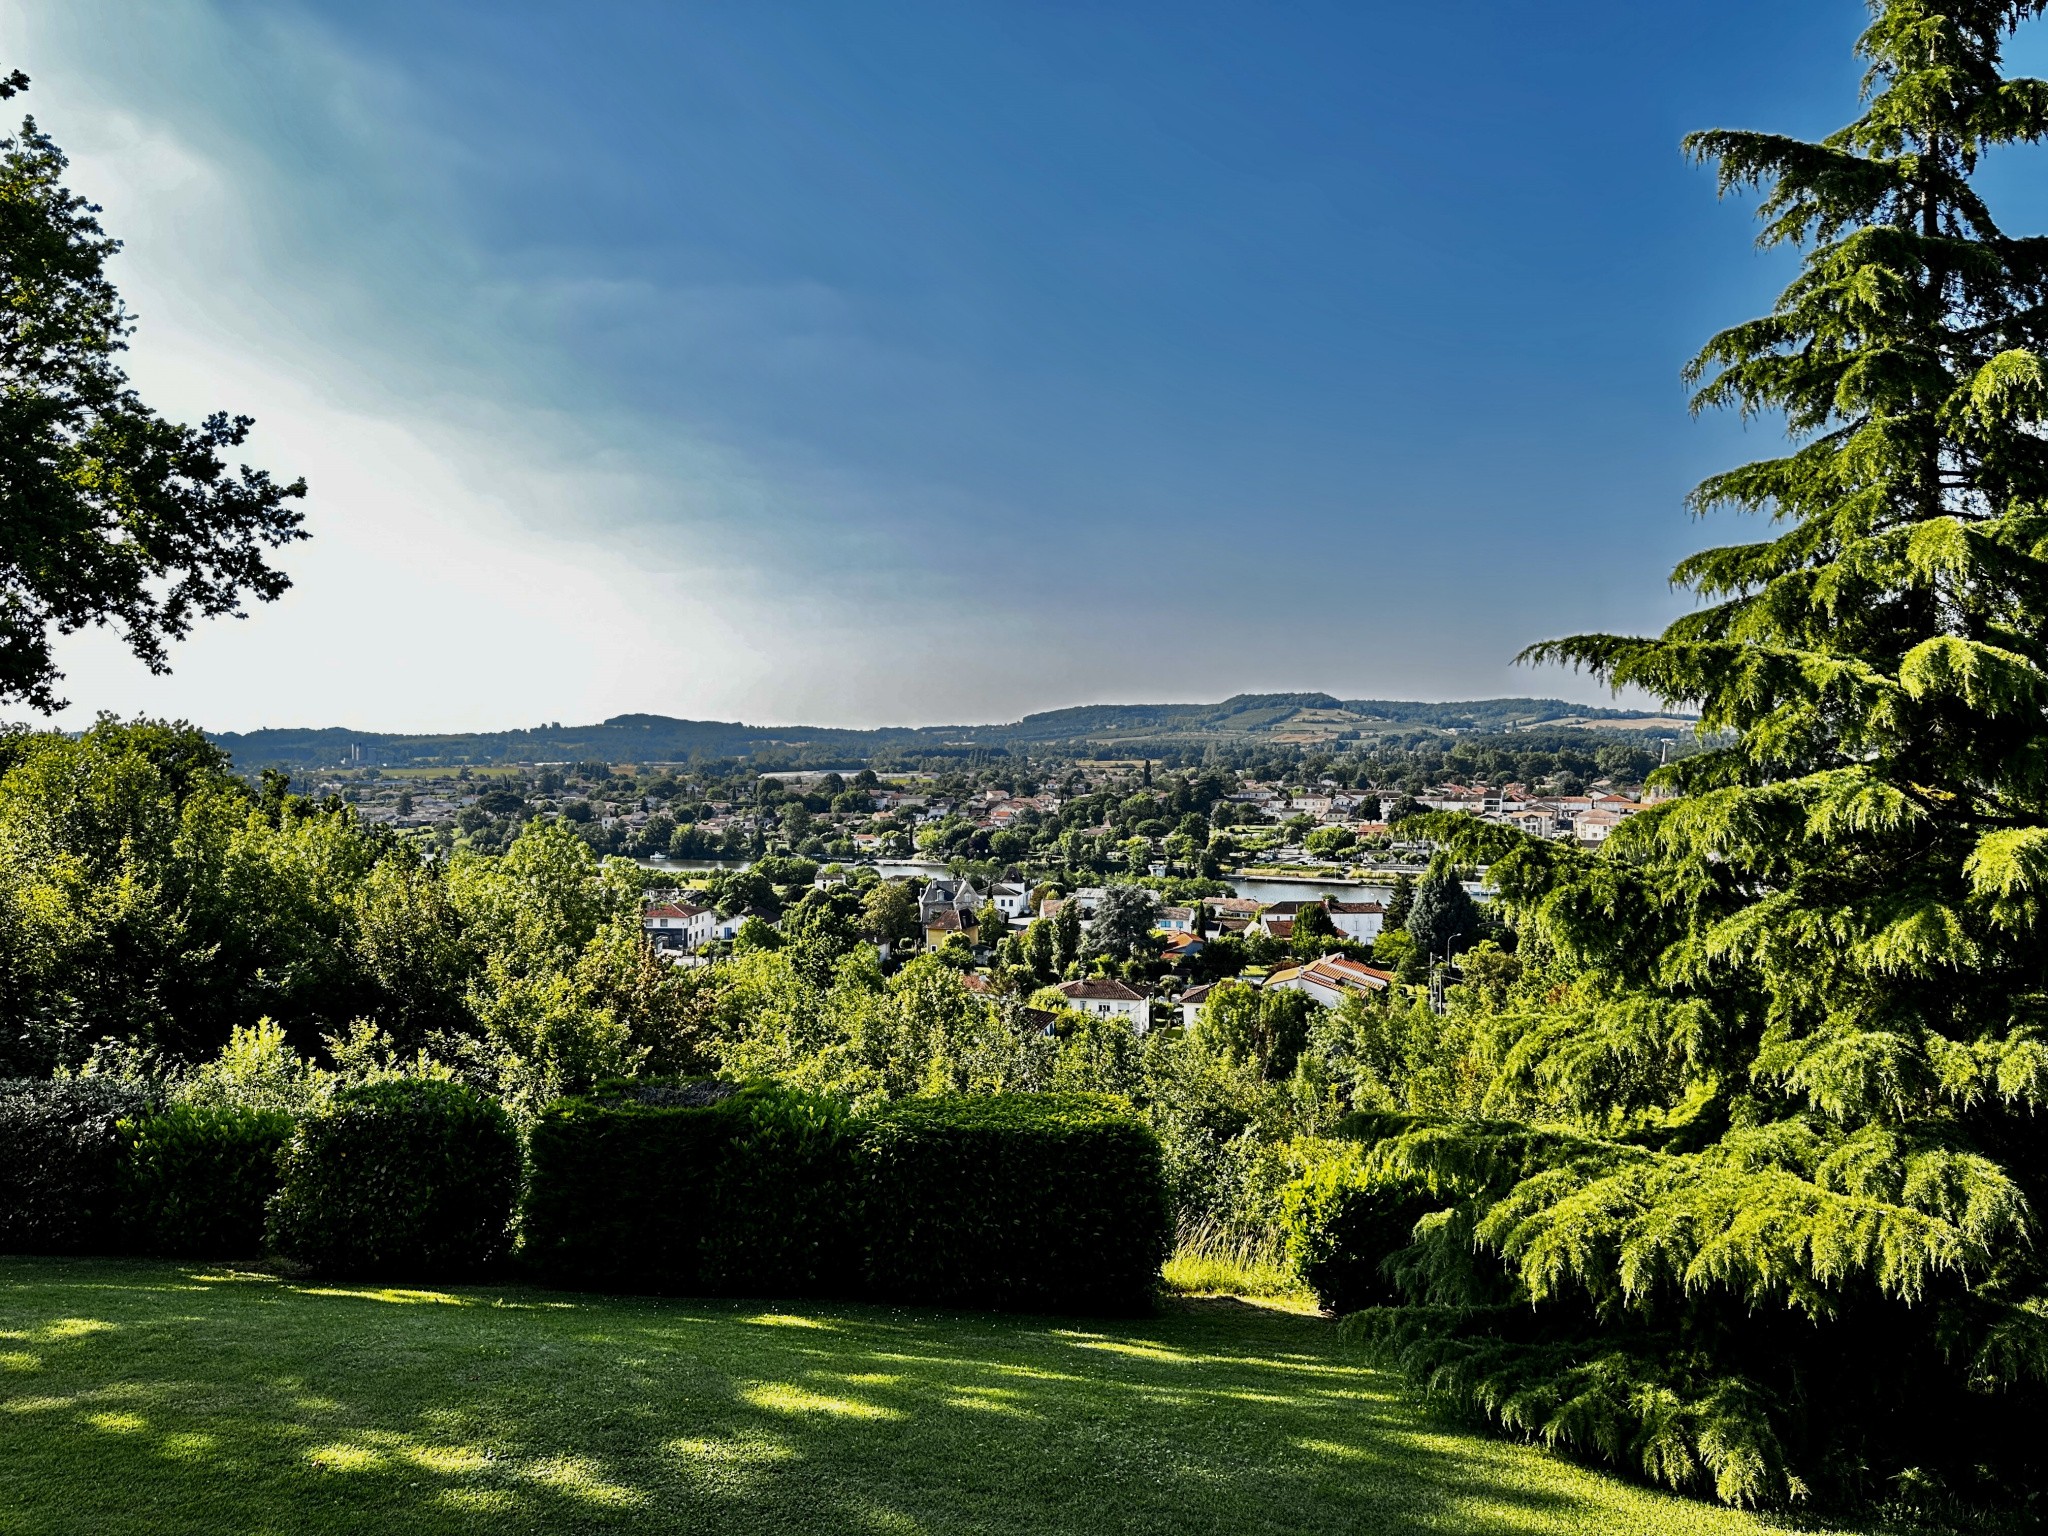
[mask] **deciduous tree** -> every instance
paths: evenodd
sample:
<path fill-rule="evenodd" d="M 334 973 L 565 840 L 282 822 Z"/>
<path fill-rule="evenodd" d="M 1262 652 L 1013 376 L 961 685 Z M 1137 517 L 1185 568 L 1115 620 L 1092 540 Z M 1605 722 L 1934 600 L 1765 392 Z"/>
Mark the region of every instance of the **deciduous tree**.
<path fill-rule="evenodd" d="M 31 119 L 0 143 L 0 573 L 0 702 L 19 701 L 46 712 L 62 707 L 53 638 L 93 626 L 115 626 L 132 653 L 154 672 L 168 671 L 168 649 L 198 618 L 238 613 L 245 598 L 273 601 L 291 585 L 265 553 L 305 536 L 295 503 L 306 493 L 303 480 L 281 485 L 259 468 L 230 469 L 222 454 L 244 447 L 252 419 L 216 412 L 195 428 L 166 420 L 142 402 L 119 364 L 134 324 L 104 268 L 120 245 L 103 231 L 96 207 L 63 186 L 66 158 Z M 29 83 L 18 71 L 0 81 L 0 98 L 11 98 Z"/>

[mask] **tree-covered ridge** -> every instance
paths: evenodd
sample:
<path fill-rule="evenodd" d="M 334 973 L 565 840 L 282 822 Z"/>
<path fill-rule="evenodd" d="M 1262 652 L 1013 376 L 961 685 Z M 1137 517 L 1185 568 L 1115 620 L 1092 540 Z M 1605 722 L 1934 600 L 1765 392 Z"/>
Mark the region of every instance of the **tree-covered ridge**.
<path fill-rule="evenodd" d="M 1058 749 L 1131 751 L 1143 746 L 1159 757 L 1220 744 L 1266 743 L 1306 713 L 1316 723 L 1312 735 L 1347 744 L 1407 736 L 1441 738 L 1460 732 L 1522 732 L 1556 721 L 1563 730 L 1641 731 L 1641 715 L 1549 699 L 1503 699 L 1449 703 L 1377 700 L 1341 701 L 1327 694 L 1238 695 L 1219 704 L 1092 705 L 1039 713 L 1010 723 L 862 729 L 800 725 L 760 726 L 736 722 L 686 720 L 651 714 L 621 715 L 591 725 L 549 725 L 497 732 L 418 734 L 355 731 L 343 728 L 273 729 L 211 735 L 246 772 L 272 765 L 296 770 L 355 762 L 378 765 L 566 762 L 594 758 L 637 763 L 749 758 L 774 766 L 840 767 L 868 761 L 891 762 Z"/>
<path fill-rule="evenodd" d="M 1693 710 L 1726 741 L 1662 770 L 1671 799 L 1629 820 L 1596 856 L 1466 826 L 1463 851 L 1484 858 L 1523 932 L 1524 982 L 1484 1050 L 1489 1085 L 1465 1118 L 1434 1118 L 1380 1144 L 1379 1158 L 1457 1202 L 1421 1225 L 1404 1267 L 1411 1302 L 1363 1325 L 1390 1351 L 1510 1424 L 1737 1502 L 1781 1498 L 1809 1489 L 1986 1491 L 2038 1483 L 2048 1361 L 2048 1289 L 2037 1238 L 2048 1195 L 2048 1037 L 2041 901 L 2048 860 L 2048 448 L 2041 352 L 2048 320 L 2048 240 L 2004 232 L 1971 181 L 1985 150 L 2048 135 L 2048 83 L 2002 76 L 2002 42 L 2044 4 L 1883 1 L 1858 46 L 1869 63 L 1865 114 L 1821 143 L 1733 130 L 1694 135 L 1688 149 L 1718 165 L 1722 189 L 1761 188 L 1764 243 L 1801 245 L 1804 265 L 1771 314 L 1719 333 L 1692 364 L 1698 405 L 1782 416 L 1793 450 L 1708 479 L 1694 505 L 1766 513 L 1773 536 L 1695 555 L 1675 575 L 1704 601 L 1655 639 L 1588 634 L 1532 649 Z"/>

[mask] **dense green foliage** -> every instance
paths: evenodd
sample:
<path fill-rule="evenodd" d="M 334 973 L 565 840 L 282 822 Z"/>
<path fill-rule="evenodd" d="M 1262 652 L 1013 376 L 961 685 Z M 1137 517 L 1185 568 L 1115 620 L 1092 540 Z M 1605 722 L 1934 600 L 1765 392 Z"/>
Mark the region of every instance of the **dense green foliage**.
<path fill-rule="evenodd" d="M 1780 526 L 1770 537 L 1693 556 L 1676 573 L 1704 602 L 1655 639 L 1586 635 L 1536 650 L 1698 711 L 1720 742 L 1662 772 L 1670 798 L 1628 819 L 1596 855 L 1446 818 L 1438 830 L 1490 869 L 1522 938 L 1496 1010 L 1440 1043 L 1454 1090 L 1423 1122 L 1376 1143 L 1374 1166 L 1428 1183 L 1445 1200 L 1398 1262 L 1407 1306 L 1363 1314 L 1357 1330 L 1415 1373 L 1519 1431 L 1735 1502 L 1898 1492 L 1972 1500 L 2038 1494 L 2048 1483 L 2048 1284 L 2037 1227 L 2048 1193 L 2048 950 L 2042 945 L 2048 826 L 2048 241 L 2006 234 L 1971 184 L 1987 150 L 2048 136 L 2048 84 L 2000 76 L 2001 43 L 2039 0 L 1881 0 L 1860 46 L 1871 67 L 1865 115 L 1822 143 L 1720 131 L 1690 141 L 1729 187 L 1761 186 L 1766 243 L 1804 244 L 1805 264 L 1772 313 L 1715 336 L 1694 365 L 1700 404 L 1782 416 L 1794 450 L 1707 480 L 1696 503 L 1765 512 Z"/>
<path fill-rule="evenodd" d="M 131 652 L 154 671 L 167 671 L 167 642 L 184 637 L 195 618 L 236 612 L 245 593 L 271 601 L 289 587 L 288 579 L 266 563 L 265 551 L 304 537 L 293 501 L 305 494 L 303 481 L 280 486 L 261 470 L 230 471 L 221 454 L 244 446 L 252 421 L 215 412 L 196 428 L 166 421 L 142 403 L 118 363 L 133 324 L 104 269 L 120 245 L 103 232 L 96 207 L 62 186 L 66 158 L 31 119 L 0 146 L 0 489 L 0 703 L 22 701 L 46 712 L 60 707 L 52 638 L 95 625 L 117 625 Z M 0 82 L 0 99 L 11 98 L 29 83 L 18 70 Z"/>
<path fill-rule="evenodd" d="M 834 1099 L 776 1086 L 621 1084 L 598 1096 L 564 1099 L 544 1110 L 528 1137 L 529 1169 L 521 1213 L 521 1257 L 538 1275 L 555 1285 L 678 1294 L 847 1295 L 860 1286 L 853 1241 L 854 1196 L 851 1135 L 845 1112 Z"/>
<path fill-rule="evenodd" d="M 143 1253 L 194 1257 L 253 1257 L 263 1250 L 267 1204 L 279 1187 L 279 1158 L 294 1129 L 291 1117 L 278 1111 L 174 1104 L 125 1124 L 126 1151 L 122 1166 L 123 1226 L 128 1242 Z"/>
<path fill-rule="evenodd" d="M 1422 1181 L 1376 1165 L 1362 1144 L 1346 1139 L 1320 1148 L 1307 1156 L 1305 1169 L 1282 1191 L 1280 1211 L 1288 1263 L 1325 1309 L 1342 1314 L 1398 1301 L 1401 1297 L 1388 1263 L 1409 1244 L 1416 1222 L 1443 1204 Z"/>
<path fill-rule="evenodd" d="M 532 826 L 501 857 L 464 853 L 436 861 L 335 803 L 315 807 L 273 779 L 258 794 L 229 772 L 223 756 L 189 728 L 103 721 L 79 737 L 0 733 L 0 1069 L 35 1074 L 80 1065 L 103 1040 L 170 1062 L 202 1062 L 267 1019 L 301 1052 L 327 1051 L 369 1019 L 393 1053 L 409 1056 L 428 1046 L 475 1083 L 527 1108 L 637 1066 L 667 1071 L 697 1065 L 687 1035 L 692 981 L 648 957 L 638 926 L 638 879 L 629 868 L 602 865 L 565 823 Z"/>
<path fill-rule="evenodd" d="M 519 1140 L 503 1107 L 461 1084 L 399 1079 L 343 1089 L 299 1123 L 281 1158 L 280 1186 L 269 1207 L 267 1241 L 280 1256 L 317 1272 L 331 1275 L 412 1279 L 459 1278 L 485 1272 L 507 1256 L 521 1171 Z"/>
<path fill-rule="evenodd" d="M 0 1079 L 0 1253 L 120 1252 L 125 1142 L 121 1122 L 150 1108 L 151 1094 L 134 1084 L 103 1080 L 64 1081 Z"/>
<path fill-rule="evenodd" d="M 1132 1311 L 1147 1306 L 1169 1243 L 1170 1216 L 1158 1143 L 1153 1133 L 1118 1100 L 1097 1094 L 937 1096 L 905 1100 L 870 1117 L 861 1127 L 860 1168 L 866 1277 L 872 1293 L 903 1300 L 1030 1310 Z"/>

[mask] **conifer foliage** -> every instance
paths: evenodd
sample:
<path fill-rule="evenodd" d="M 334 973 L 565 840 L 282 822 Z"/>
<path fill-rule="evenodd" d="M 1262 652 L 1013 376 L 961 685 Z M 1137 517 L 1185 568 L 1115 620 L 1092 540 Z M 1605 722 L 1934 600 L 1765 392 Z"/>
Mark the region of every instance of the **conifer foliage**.
<path fill-rule="evenodd" d="M 1374 1148 L 1386 1173 L 1427 1179 L 1440 1205 L 1391 1263 L 1409 1304 L 1361 1313 L 1354 1327 L 1392 1358 L 1514 1429 L 1734 1503 L 1932 1493 L 1962 1500 L 2043 1494 L 2048 1287 L 2040 1222 L 2048 1207 L 2048 340 L 2048 239 L 2004 231 L 1972 181 L 1987 150 L 2048 136 L 2048 83 L 2002 75 L 2001 47 L 2047 0 L 1877 0 L 1859 46 L 1869 66 L 1862 117 L 1818 144 L 1758 132 L 1701 132 L 1687 143 L 1729 189 L 1759 190 L 1764 244 L 1798 246 L 1804 261 L 1771 313 L 1715 335 L 1691 366 L 1697 405 L 1782 417 L 1792 451 L 1709 478 L 1694 505 L 1766 513 L 1771 536 L 1690 557 L 1675 573 L 1702 601 L 1656 639 L 1584 635 L 1532 649 L 1700 712 L 1711 748 L 1659 771 L 1668 797 L 1629 819 L 1595 855 L 1467 823 L 1456 852 L 1486 860 L 1522 935 L 1523 981 L 1485 1048 L 1487 1117 L 1411 1124 Z"/>

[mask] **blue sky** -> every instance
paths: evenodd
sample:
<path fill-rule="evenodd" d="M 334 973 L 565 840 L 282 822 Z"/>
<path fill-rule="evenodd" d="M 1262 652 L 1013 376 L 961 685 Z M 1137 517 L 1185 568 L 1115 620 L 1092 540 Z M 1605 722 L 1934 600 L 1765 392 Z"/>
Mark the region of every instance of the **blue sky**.
<path fill-rule="evenodd" d="M 1708 332 L 1764 307 L 1790 268 L 1751 249 L 1752 220 L 1678 153 L 1686 129 L 1739 124 L 1817 135 L 1854 115 L 1856 0 L 1416 5 L 585 4 L 20 0 L 0 5 L 8 61 L 35 77 L 26 104 L 74 155 L 74 180 L 128 244 L 117 275 L 142 320 L 133 369 L 150 398 L 185 414 L 224 405 L 258 416 L 254 458 L 314 482 L 294 593 L 243 621 L 210 625 L 154 680 L 99 636 L 70 645 L 72 721 L 103 707 L 183 715 L 220 728 L 326 723 L 413 730 L 588 719 L 625 710 L 851 724 L 993 719 L 1083 701 L 1212 698 L 1264 687 L 1421 698 L 1599 690 L 1585 680 L 1513 667 L 1520 646 L 1563 631 L 1655 627 L 1679 609 L 1663 578 L 1680 554 L 1743 530 L 1688 520 L 1681 498 L 1702 474 L 1775 446 L 1769 427 L 1690 418 L 1678 369 Z M 2021 164 L 1993 167 L 1993 188 L 2038 203 Z"/>

